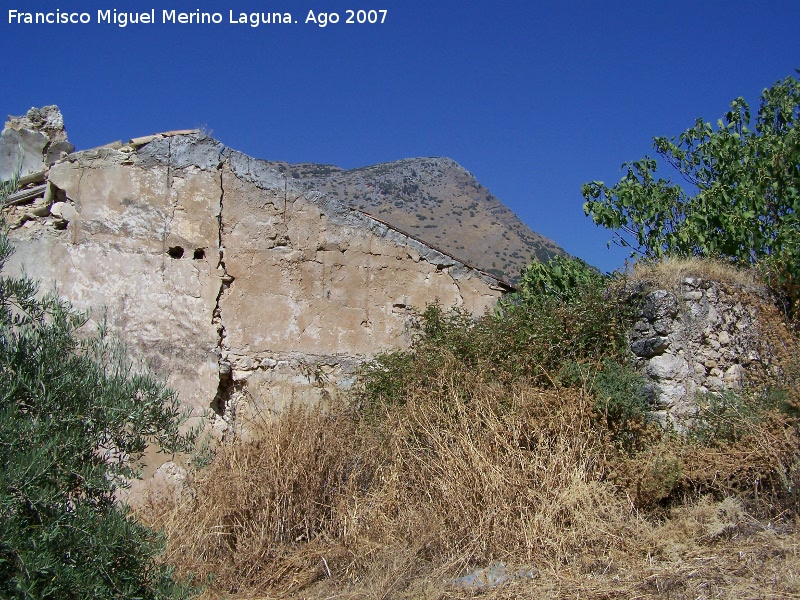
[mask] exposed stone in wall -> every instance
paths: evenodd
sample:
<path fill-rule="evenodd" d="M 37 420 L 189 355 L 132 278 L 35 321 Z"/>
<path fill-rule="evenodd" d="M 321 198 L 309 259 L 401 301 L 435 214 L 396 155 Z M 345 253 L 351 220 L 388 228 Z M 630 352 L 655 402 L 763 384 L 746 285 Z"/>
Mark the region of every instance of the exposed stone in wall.
<path fill-rule="evenodd" d="M 109 322 L 135 352 L 149 360 L 199 415 L 211 408 L 215 430 L 227 432 L 233 424 L 297 401 L 314 401 L 349 386 L 361 361 L 379 351 L 406 346 L 412 310 L 437 300 L 482 314 L 507 289 L 501 282 L 456 260 L 391 227 L 312 190 L 298 188 L 294 181 L 264 162 L 247 157 L 196 131 L 149 136 L 69 155 L 50 167 L 45 181 L 48 191 L 43 208 L 11 232 L 17 251 L 7 270 L 16 274 L 22 267 L 47 290 L 54 286 L 79 308 L 106 309 Z"/>
<path fill-rule="evenodd" d="M 17 174 L 24 178 L 34 173 L 41 172 L 61 158 L 74 150 L 74 146 L 68 141 L 62 116 L 57 106 L 48 106 L 41 108 L 31 108 L 25 116 L 17 117 L 9 116 L 0 137 L 0 180 L 7 180 Z"/>
<path fill-rule="evenodd" d="M 685 276 L 675 290 L 659 289 L 643 292 L 646 284 L 637 284 L 641 302 L 641 313 L 629 335 L 632 350 L 642 371 L 650 381 L 650 391 L 655 413 L 663 423 L 673 422 L 695 412 L 697 394 L 740 388 L 745 370 L 753 364 L 762 362 L 757 303 L 767 297 L 764 290 Z"/>
<path fill-rule="evenodd" d="M 68 141 L 61 114 L 56 106 L 48 106 L 41 109 L 32 108 L 24 117 L 9 117 L 0 136 L 0 180 L 8 181 L 18 177 L 18 190 L 5 199 L 3 204 L 5 223 L 13 229 L 23 226 L 27 222 L 46 217 L 52 226 L 62 229 L 66 227 L 67 220 L 71 215 L 71 207 L 65 205 L 63 196 L 58 196 L 55 189 L 45 182 L 48 167 L 75 149 Z"/>

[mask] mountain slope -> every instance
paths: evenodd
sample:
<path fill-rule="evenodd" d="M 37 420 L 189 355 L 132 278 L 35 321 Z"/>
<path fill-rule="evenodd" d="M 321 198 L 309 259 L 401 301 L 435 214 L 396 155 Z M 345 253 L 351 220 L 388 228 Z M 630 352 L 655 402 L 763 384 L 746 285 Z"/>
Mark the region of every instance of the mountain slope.
<path fill-rule="evenodd" d="M 512 283 L 518 281 L 520 271 L 534 257 L 541 262 L 564 252 L 557 244 L 532 230 L 476 180 L 474 176 L 451 159 L 443 158 L 414 158 L 349 170 L 329 165 L 270 163 L 291 177 L 310 193 L 314 192 L 335 198 L 356 209 L 363 211 L 436 247 L 480 269 Z"/>

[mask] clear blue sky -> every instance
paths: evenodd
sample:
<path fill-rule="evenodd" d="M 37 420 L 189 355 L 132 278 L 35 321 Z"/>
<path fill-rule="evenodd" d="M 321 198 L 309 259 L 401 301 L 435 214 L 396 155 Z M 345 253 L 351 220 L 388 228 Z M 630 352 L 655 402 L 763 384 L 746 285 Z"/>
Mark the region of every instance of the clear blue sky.
<path fill-rule="evenodd" d="M 0 112 L 22 115 L 29 107 L 57 103 L 63 111 L 70 139 L 80 149 L 160 131 L 204 126 L 226 145 L 263 159 L 330 163 L 349 168 L 415 156 L 449 156 L 465 167 L 533 229 L 605 271 L 622 266 L 626 251 L 605 247 L 612 233 L 597 228 L 583 215 L 580 185 L 588 180 L 618 181 L 622 162 L 650 154 L 653 135 L 677 135 L 700 117 L 716 120 L 738 95 L 755 104 L 762 89 L 800 68 L 800 1 L 766 2 L 544 2 L 374 0 L 7 0 L 0 12 L 0 55 L 3 63 Z M 10 10 L 88 12 L 93 22 L 86 25 L 18 25 L 7 22 Z M 249 26 L 229 23 L 229 12 L 289 11 L 298 24 Z M 157 24 L 119 26 L 97 23 L 97 10 L 155 11 Z M 162 10 L 221 12 L 221 25 L 161 24 Z M 388 10 L 384 24 L 344 24 L 347 9 Z M 324 28 L 304 22 L 309 12 L 339 12 L 342 21 Z"/>

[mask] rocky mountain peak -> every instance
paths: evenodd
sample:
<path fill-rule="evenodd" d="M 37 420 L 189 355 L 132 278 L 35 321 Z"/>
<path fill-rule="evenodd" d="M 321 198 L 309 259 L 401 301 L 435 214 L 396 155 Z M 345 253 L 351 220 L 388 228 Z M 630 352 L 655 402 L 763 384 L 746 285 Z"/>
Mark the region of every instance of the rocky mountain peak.
<path fill-rule="evenodd" d="M 271 164 L 291 177 L 306 190 L 334 198 L 354 209 L 364 212 L 482 270 L 513 283 L 518 280 L 520 271 L 534 258 L 543 261 L 564 252 L 556 243 L 533 231 L 487 189 L 468 171 L 452 159 L 441 157 L 419 157 L 346 170 L 336 166 L 309 163 L 293 164 L 276 162 Z"/>

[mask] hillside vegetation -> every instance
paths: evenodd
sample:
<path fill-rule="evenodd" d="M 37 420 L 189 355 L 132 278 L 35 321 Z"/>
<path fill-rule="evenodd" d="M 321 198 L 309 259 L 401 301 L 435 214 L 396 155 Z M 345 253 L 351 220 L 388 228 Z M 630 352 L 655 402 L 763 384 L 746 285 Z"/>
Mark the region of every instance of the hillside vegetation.
<path fill-rule="evenodd" d="M 150 507 L 149 521 L 165 529 L 170 543 L 167 558 L 185 573 L 214 574 L 206 597 L 405 598 L 505 597 L 676 598 L 794 597 L 800 594 L 798 543 L 800 372 L 797 334 L 789 319 L 797 317 L 797 203 L 800 175 L 796 126 L 800 108 L 797 80 L 789 78 L 766 90 L 752 131 L 748 104 L 738 98 L 716 128 L 701 121 L 676 139 L 656 138 L 655 149 L 686 181 L 683 187 L 655 176 L 657 162 L 649 158 L 627 164 L 627 175 L 613 188 L 597 181 L 584 187 L 586 213 L 647 259 L 672 259 L 661 268 L 649 262 L 644 280 L 663 285 L 689 271 L 695 276 L 767 279 L 778 305 L 759 306 L 760 338 L 771 359 L 749 369 L 741 390 L 704 395 L 678 432 L 651 423 L 642 379 L 631 366 L 625 333 L 635 308 L 621 281 L 603 277 L 579 261 L 558 257 L 545 264 L 534 262 L 521 273 L 519 291 L 480 319 L 433 304 L 420 314 L 412 347 L 380 356 L 364 367 L 355 391 L 324 406 L 291 408 L 274 419 L 252 424 L 254 436 L 221 448 L 209 470 L 198 473 L 184 502 Z"/>
<path fill-rule="evenodd" d="M 420 315 L 412 348 L 380 356 L 363 371 L 357 390 L 324 406 L 291 408 L 276 418 L 254 424 L 254 437 L 222 448 L 211 466 L 196 476 L 190 497 L 174 506 L 153 506 L 148 518 L 168 532 L 168 558 L 184 574 L 214 575 L 205 597 L 385 598 L 524 597 L 753 597 L 769 589 L 783 595 L 800 593 L 794 527 L 797 506 L 798 450 L 796 339 L 775 310 L 766 312 L 764 328 L 779 335 L 787 350 L 780 357 L 780 375 L 754 377 L 740 394 L 708 398 L 689 436 L 666 431 L 649 422 L 640 377 L 629 367 L 624 332 L 631 310 L 613 291 L 620 283 L 602 277 L 577 261 L 561 259 L 524 276 L 523 291 L 503 302 L 499 311 L 476 320 L 459 311 L 431 305 Z"/>

